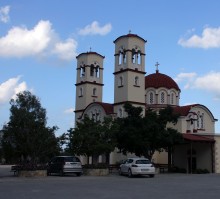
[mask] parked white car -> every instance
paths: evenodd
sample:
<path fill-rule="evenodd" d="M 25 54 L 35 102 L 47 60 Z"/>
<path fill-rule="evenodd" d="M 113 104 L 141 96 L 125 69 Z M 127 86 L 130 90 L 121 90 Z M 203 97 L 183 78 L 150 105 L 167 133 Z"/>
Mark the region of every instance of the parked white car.
<path fill-rule="evenodd" d="M 124 163 L 120 165 L 119 172 L 120 175 L 124 175 L 122 174 L 128 175 L 128 177 L 132 177 L 134 175 L 149 175 L 151 178 L 155 176 L 155 168 L 151 161 L 149 159 L 143 158 L 128 158 Z"/>

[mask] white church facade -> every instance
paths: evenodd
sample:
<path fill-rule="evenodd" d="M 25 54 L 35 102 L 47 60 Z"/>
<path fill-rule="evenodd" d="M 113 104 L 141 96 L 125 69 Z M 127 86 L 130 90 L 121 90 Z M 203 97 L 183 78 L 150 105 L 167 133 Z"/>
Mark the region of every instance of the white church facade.
<path fill-rule="evenodd" d="M 179 102 L 181 90 L 175 81 L 170 77 L 165 74 L 160 73 L 158 69 L 158 62 L 156 72 L 152 74 L 146 75 L 145 68 L 145 48 L 146 40 L 135 34 L 129 34 L 118 37 L 114 42 L 115 46 L 115 50 L 114 54 L 115 60 L 113 75 L 114 75 L 114 103 L 106 103 L 102 101 L 103 91 L 103 82 L 104 56 L 96 52 L 91 52 L 82 53 L 77 56 L 77 67 L 76 90 L 75 121 L 79 121 L 83 118 L 85 114 L 96 120 L 101 120 L 105 117 L 109 116 L 114 117 L 127 117 L 123 107 L 126 102 L 130 102 L 134 106 L 141 106 L 145 111 L 148 107 L 157 110 L 169 106 L 173 107 L 174 111 L 180 115 L 177 124 L 173 127 L 183 134 L 185 142 L 181 145 L 175 146 L 172 159 L 174 166 L 186 169 L 188 173 L 193 169 L 206 169 L 210 172 L 220 173 L 220 138 L 215 133 L 215 122 L 217 121 L 206 106 L 199 104 L 195 104 L 184 106 L 180 106 Z M 126 158 L 124 155 L 113 151 L 110 155 L 110 164 L 114 164 L 119 161 Z M 167 157 L 166 153 L 155 153 L 153 157 L 155 163 L 167 163 Z M 98 161 L 102 162 L 104 157 L 100 156 Z"/>

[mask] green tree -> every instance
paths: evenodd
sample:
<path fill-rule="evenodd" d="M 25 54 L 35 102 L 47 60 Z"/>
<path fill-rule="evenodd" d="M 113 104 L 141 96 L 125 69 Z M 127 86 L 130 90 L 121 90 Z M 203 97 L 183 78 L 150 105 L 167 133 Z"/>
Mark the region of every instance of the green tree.
<path fill-rule="evenodd" d="M 2 145 L 5 158 L 9 161 L 19 161 L 23 160 L 25 161 L 29 160 L 33 162 L 41 161 L 46 161 L 50 157 L 58 153 L 59 151 L 58 141 L 55 135 L 55 131 L 59 128 L 55 126 L 51 127 L 46 127 L 47 120 L 46 115 L 46 111 L 43 107 L 42 109 L 39 99 L 29 91 L 25 91 L 16 95 L 16 99 L 11 99 L 10 104 L 11 104 L 10 113 L 10 118 L 8 123 L 2 127 L 3 135 Z"/>
<path fill-rule="evenodd" d="M 99 155 L 105 154 L 107 158 L 106 159 L 108 163 L 108 154 L 114 150 L 116 145 L 115 136 L 114 138 L 115 133 L 117 130 L 117 124 L 110 118 L 104 118 L 104 122 L 96 121 L 95 121 L 87 116 L 85 116 L 83 120 L 81 122 L 77 122 L 76 127 L 77 128 L 72 128 L 68 131 L 69 133 L 69 143 L 67 149 L 70 153 L 73 153 L 77 155 L 83 155 L 88 157 L 93 156 L 91 157 L 96 157 Z"/>
<path fill-rule="evenodd" d="M 159 111 L 159 115 L 158 117 L 159 121 L 158 121 L 161 125 L 162 130 L 163 128 L 162 141 L 164 141 L 160 144 L 162 144 L 162 148 L 168 152 L 168 170 L 170 171 L 172 163 L 172 157 L 173 147 L 178 144 L 183 143 L 183 139 L 182 134 L 177 131 L 177 130 L 167 126 L 168 123 L 172 123 L 174 125 L 177 123 L 179 115 L 175 114 L 174 115 L 173 108 L 170 106 L 168 106 L 168 107 Z"/>
<path fill-rule="evenodd" d="M 162 148 L 166 150 L 168 153 L 168 171 L 170 171 L 172 166 L 172 156 L 173 150 L 175 146 L 176 145 L 180 144 L 184 142 L 184 140 L 181 133 L 177 132 L 178 131 L 172 128 L 168 128 L 164 131 L 163 135 L 163 139 Z"/>
<path fill-rule="evenodd" d="M 147 152 L 147 156 L 150 160 L 155 152 L 156 151 L 161 151 L 162 149 L 163 137 L 163 133 L 164 129 L 159 121 L 158 115 L 155 111 L 148 109 L 150 110 L 146 110 L 145 117 L 143 117 L 143 121 L 144 125 L 143 129 L 144 133 L 143 136 L 145 137 L 144 139 L 148 140 L 148 147 L 146 151 Z"/>
<path fill-rule="evenodd" d="M 128 152 L 133 153 L 134 153 L 138 156 L 144 155 L 147 156 L 147 152 L 146 147 L 147 149 L 149 145 L 149 141 L 146 136 L 144 136 L 145 133 L 144 128 L 144 124 L 142 114 L 142 108 L 140 107 L 133 107 L 131 104 L 127 103 L 124 106 L 125 110 L 127 113 L 127 117 L 123 118 L 118 118 L 117 121 L 120 128 L 116 136 L 117 138 L 117 147 L 123 154 L 127 154 Z"/>
<path fill-rule="evenodd" d="M 117 144 L 116 136 L 115 136 L 118 132 L 119 128 L 118 124 L 110 117 L 105 117 L 102 123 L 101 124 L 99 135 L 99 143 L 97 147 L 99 151 L 99 154 L 105 154 L 106 156 L 106 163 L 109 163 L 109 156 L 112 151 L 116 148 Z"/>
<path fill-rule="evenodd" d="M 127 113 L 127 117 L 118 119 L 119 124 L 120 126 L 120 130 L 117 135 L 117 140 L 118 144 L 117 146 L 124 154 L 128 153 L 134 153 L 138 156 L 144 156 L 151 159 L 153 154 L 157 151 L 161 151 L 163 149 L 167 150 L 172 148 L 172 146 L 181 141 L 182 135 L 175 130 L 171 128 L 167 128 L 167 124 L 171 122 L 171 123 L 176 124 L 178 116 L 173 114 L 173 108 L 169 107 L 162 109 L 158 113 L 152 110 L 146 110 L 146 113 L 144 117 L 142 115 L 142 109 L 139 107 L 135 107 L 130 104 L 125 104 L 124 107 Z"/>

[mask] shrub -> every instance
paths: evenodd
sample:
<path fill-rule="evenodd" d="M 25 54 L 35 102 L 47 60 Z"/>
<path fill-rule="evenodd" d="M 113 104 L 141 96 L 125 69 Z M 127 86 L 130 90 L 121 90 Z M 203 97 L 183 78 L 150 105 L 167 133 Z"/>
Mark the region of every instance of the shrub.
<path fill-rule="evenodd" d="M 19 170 L 33 171 L 36 170 L 45 170 L 47 169 L 47 165 L 45 164 L 41 164 L 27 163 L 22 163 L 24 164 L 15 165 L 15 167 Z"/>
<path fill-rule="evenodd" d="M 103 163 L 99 163 L 97 164 L 89 164 L 83 165 L 83 168 L 88 169 L 107 169 L 108 168 L 108 164 Z"/>
<path fill-rule="evenodd" d="M 171 172 L 176 173 L 186 173 L 187 172 L 186 169 L 177 167 L 172 167 L 171 170 Z"/>
<path fill-rule="evenodd" d="M 211 173 L 206 169 L 195 169 L 197 170 L 193 171 L 193 173 L 198 174 L 202 174 Z"/>

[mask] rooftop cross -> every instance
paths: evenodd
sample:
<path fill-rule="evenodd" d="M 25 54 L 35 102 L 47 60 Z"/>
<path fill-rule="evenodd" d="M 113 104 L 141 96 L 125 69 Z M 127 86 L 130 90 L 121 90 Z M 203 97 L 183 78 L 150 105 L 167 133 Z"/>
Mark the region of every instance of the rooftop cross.
<path fill-rule="evenodd" d="M 131 30 L 129 30 L 129 34 L 131 34 Z"/>
<path fill-rule="evenodd" d="M 158 69 L 159 64 L 160 65 L 157 61 L 155 65 L 156 67 L 156 72 L 160 71 Z"/>
<path fill-rule="evenodd" d="M 91 53 L 91 49 L 92 49 L 90 46 L 90 51 Z"/>

